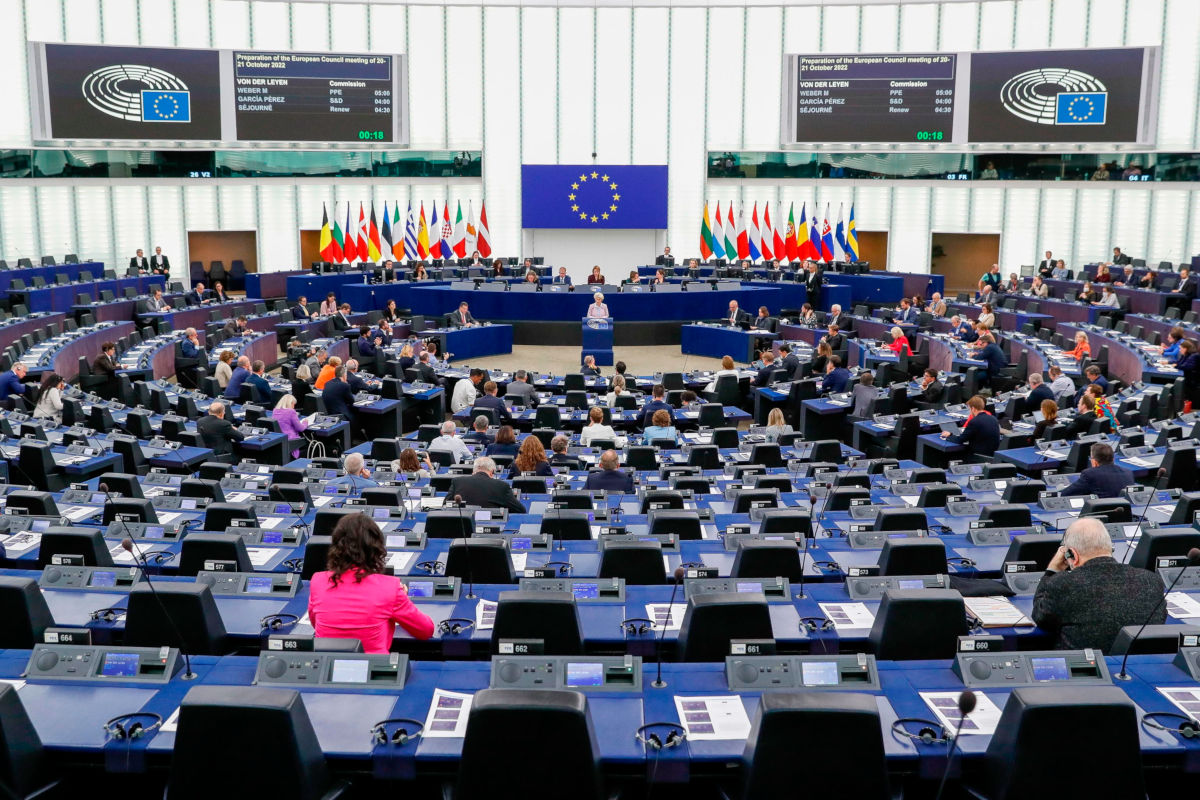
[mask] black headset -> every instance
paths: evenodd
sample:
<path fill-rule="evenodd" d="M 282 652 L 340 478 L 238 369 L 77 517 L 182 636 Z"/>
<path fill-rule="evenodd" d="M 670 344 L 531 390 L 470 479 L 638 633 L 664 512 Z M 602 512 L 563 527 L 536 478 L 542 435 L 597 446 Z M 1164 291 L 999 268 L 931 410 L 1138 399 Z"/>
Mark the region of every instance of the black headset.
<path fill-rule="evenodd" d="M 654 622 L 647 618 L 635 618 L 622 619 L 620 625 L 624 633 L 631 636 L 640 636 L 648 633 L 652 633 L 655 626 Z"/>
<path fill-rule="evenodd" d="M 423 571 L 430 575 L 441 574 L 445 567 L 444 562 L 433 560 L 428 561 L 416 562 L 415 568 Z"/>
<path fill-rule="evenodd" d="M 558 575 L 569 577 L 573 571 L 574 565 L 566 561 L 547 561 L 539 568 L 553 568 Z"/>
<path fill-rule="evenodd" d="M 411 740 L 422 736 L 424 725 L 421 721 L 409 718 L 389 718 L 374 724 L 370 731 L 373 744 L 378 745 L 386 745 L 389 741 L 398 746 L 403 746 Z M 387 730 L 388 725 L 403 725 L 396 728 L 389 737 Z M 407 726 L 416 726 L 411 734 Z"/>
<path fill-rule="evenodd" d="M 279 613 L 266 616 L 260 619 L 260 629 L 279 630 L 288 625 L 293 625 L 299 622 L 299 616 L 294 614 L 286 613 Z"/>
<path fill-rule="evenodd" d="M 801 629 L 808 632 L 827 631 L 834 630 L 835 626 L 832 620 L 825 617 L 800 617 L 800 624 Z"/>
<path fill-rule="evenodd" d="M 686 731 L 681 724 L 669 722 L 652 722 L 640 726 L 635 733 L 635 739 L 652 751 L 659 751 L 676 747 L 683 743 L 686 738 Z M 665 740 L 652 730 L 659 728 L 667 728 L 669 731 Z"/>
<path fill-rule="evenodd" d="M 288 559 L 282 562 L 282 565 L 290 571 L 296 573 L 303 571 L 304 562 L 304 558 L 291 558 L 293 559 Z"/>
<path fill-rule="evenodd" d="M 153 712 L 135 712 L 117 716 L 104 723 L 104 731 L 107 738 L 118 741 L 133 740 L 139 739 L 161 727 L 164 721 L 162 716 Z M 139 720 L 151 720 L 150 725 L 143 725 Z"/>
<path fill-rule="evenodd" d="M 897 718 L 891 725 L 893 733 L 927 745 L 944 744 L 953 740 L 953 735 L 944 725 L 928 719 L 911 717 Z M 904 725 L 922 725 L 915 734 L 908 730 Z"/>
<path fill-rule="evenodd" d="M 469 632 L 475 625 L 475 621 L 467 618 L 457 618 L 451 617 L 445 619 L 438 623 L 438 629 L 441 634 L 455 636 Z"/>
<path fill-rule="evenodd" d="M 821 570 L 824 572 L 828 572 L 838 574 L 843 572 L 842 567 L 835 561 L 813 561 L 813 567 Z"/>
<path fill-rule="evenodd" d="M 124 615 L 128 610 L 124 607 L 108 607 L 89 612 L 90 619 L 94 621 L 102 621 L 110 623 L 115 622 L 119 616 Z"/>
<path fill-rule="evenodd" d="M 1192 739 L 1200 736 L 1200 724 L 1189 717 L 1179 713 L 1165 712 L 1149 712 L 1143 715 L 1140 723 L 1149 728 L 1175 733 L 1185 739 Z M 1179 721 L 1178 726 L 1174 727 L 1163 724 L 1160 720 Z"/>

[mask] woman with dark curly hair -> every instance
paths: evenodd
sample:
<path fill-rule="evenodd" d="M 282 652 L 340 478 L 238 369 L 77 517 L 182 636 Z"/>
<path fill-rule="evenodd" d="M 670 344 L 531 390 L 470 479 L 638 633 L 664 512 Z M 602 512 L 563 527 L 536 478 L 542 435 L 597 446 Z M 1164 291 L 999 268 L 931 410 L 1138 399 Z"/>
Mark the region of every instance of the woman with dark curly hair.
<path fill-rule="evenodd" d="M 433 620 L 417 608 L 408 597 L 404 584 L 397 578 L 383 574 L 386 558 L 385 540 L 378 526 L 365 514 L 351 514 L 343 517 L 334 529 L 326 570 L 314 573 L 310 583 L 309 618 L 317 637 L 360 639 L 366 653 L 388 653 L 397 623 L 416 639 L 425 640 L 431 638 L 435 628 Z"/>

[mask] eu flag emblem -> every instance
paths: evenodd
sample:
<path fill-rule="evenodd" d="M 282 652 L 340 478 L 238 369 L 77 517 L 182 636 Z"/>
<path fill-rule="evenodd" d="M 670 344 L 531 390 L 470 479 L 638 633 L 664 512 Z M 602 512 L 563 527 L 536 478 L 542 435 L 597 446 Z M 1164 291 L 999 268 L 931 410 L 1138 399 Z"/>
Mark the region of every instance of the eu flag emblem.
<path fill-rule="evenodd" d="M 522 165 L 522 225 L 527 228 L 664 229 L 667 225 L 667 203 L 668 169 L 665 165 L 527 165 Z"/>
<path fill-rule="evenodd" d="M 1107 92 L 1072 92 L 1057 94 L 1055 124 L 1060 125 L 1104 125 L 1106 120 Z"/>
<path fill-rule="evenodd" d="M 142 120 L 148 122 L 163 122 L 190 123 L 190 91 L 141 90 L 142 108 Z"/>

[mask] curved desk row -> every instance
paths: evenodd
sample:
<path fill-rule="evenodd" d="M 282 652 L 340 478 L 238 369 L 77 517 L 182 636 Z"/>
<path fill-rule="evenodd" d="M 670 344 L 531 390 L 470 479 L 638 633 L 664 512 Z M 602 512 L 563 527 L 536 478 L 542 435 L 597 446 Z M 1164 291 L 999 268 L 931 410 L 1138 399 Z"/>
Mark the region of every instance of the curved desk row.
<path fill-rule="evenodd" d="M 82 272 L 87 271 L 97 278 L 102 277 L 105 267 L 104 263 L 91 261 L 74 264 L 63 264 L 27 267 L 22 267 L 0 270 L 0 291 L 8 292 L 13 279 L 22 280 L 27 286 L 31 285 L 34 278 L 41 278 L 51 285 L 59 274 L 66 274 L 73 281 L 79 279 Z"/>
<path fill-rule="evenodd" d="M 48 364 L 38 364 L 26 363 L 29 375 L 39 376 L 51 371 L 61 374 L 69 383 L 78 376 L 78 361 L 80 357 L 86 357 L 90 363 L 101 354 L 101 345 L 108 341 L 116 341 L 134 332 L 136 326 L 130 320 L 84 331 L 55 349 Z"/>
<path fill-rule="evenodd" d="M 23 336 L 55 324 L 61 326 L 65 319 L 65 313 L 36 312 L 22 317 L 12 317 L 0 323 L 0 351 L 19 341 Z"/>
<path fill-rule="evenodd" d="M 206 305 L 188 306 L 182 303 L 174 304 L 171 311 L 142 313 L 137 315 L 140 322 L 147 323 L 154 322 L 158 330 L 183 330 L 191 326 L 202 332 L 209 322 L 213 311 L 218 311 L 222 319 L 226 320 L 242 314 L 252 313 L 256 305 L 263 301 L 249 297 L 241 300 L 232 300 L 222 304 L 211 303 Z"/>
<path fill-rule="evenodd" d="M 1107 377 L 1121 380 L 1126 386 L 1141 381 L 1172 382 L 1183 374 L 1173 367 L 1161 367 L 1149 362 L 1133 344 L 1123 340 L 1115 333 L 1090 326 L 1060 325 L 1059 332 L 1069 339 L 1073 338 L 1078 331 L 1084 331 L 1088 338 L 1090 351 L 1094 358 L 1098 356 L 1101 348 L 1107 346 L 1108 350 Z"/>

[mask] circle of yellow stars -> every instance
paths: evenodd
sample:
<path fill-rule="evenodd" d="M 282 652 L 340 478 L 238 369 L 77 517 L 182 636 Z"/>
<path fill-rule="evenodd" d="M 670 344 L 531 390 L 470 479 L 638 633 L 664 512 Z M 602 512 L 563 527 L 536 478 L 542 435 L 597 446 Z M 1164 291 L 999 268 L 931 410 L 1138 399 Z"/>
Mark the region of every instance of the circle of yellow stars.
<path fill-rule="evenodd" d="M 1073 99 L 1068 103 L 1067 112 L 1073 121 L 1077 121 L 1089 119 L 1095 113 L 1095 104 L 1091 97 L 1077 97 Z M 1082 114 L 1076 113 L 1075 109 L 1077 103 L 1087 103 L 1088 109 Z"/>
<path fill-rule="evenodd" d="M 178 115 L 180 111 L 180 105 L 177 99 L 173 96 L 165 94 L 161 94 L 153 99 L 153 107 L 155 112 L 162 118 L 167 119 L 171 119 Z M 169 101 L 174 107 L 168 111 L 160 110 L 159 103 L 163 101 Z"/>
<path fill-rule="evenodd" d="M 607 220 L 617 212 L 621 195 L 617 192 L 618 184 L 607 175 L 594 171 L 589 174 L 581 173 L 577 181 L 571 184 L 571 191 L 567 197 L 571 204 L 571 211 L 578 214 L 581 221 L 589 221 L 594 224 Z M 577 193 L 582 185 L 590 180 L 607 185 L 606 191 L 611 191 L 612 203 L 608 206 L 608 210 L 604 211 L 599 214 L 590 214 L 585 210 L 581 211 L 577 199 Z"/>

